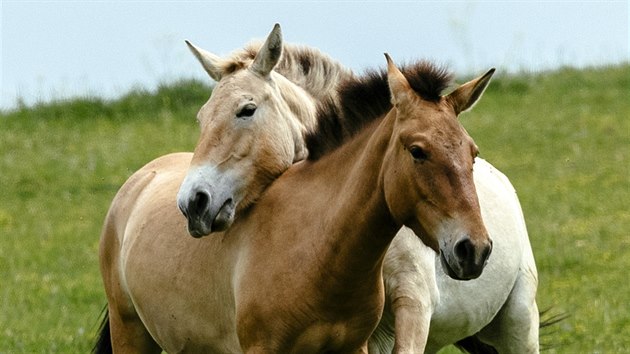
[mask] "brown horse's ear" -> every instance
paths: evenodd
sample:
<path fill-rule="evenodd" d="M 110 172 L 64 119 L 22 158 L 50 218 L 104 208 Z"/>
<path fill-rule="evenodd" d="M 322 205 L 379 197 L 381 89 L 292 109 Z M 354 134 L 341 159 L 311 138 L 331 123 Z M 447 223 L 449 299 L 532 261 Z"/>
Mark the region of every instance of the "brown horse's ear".
<path fill-rule="evenodd" d="M 386 52 L 385 55 L 388 66 L 388 84 L 390 89 L 392 104 L 396 106 L 407 99 L 411 91 L 411 88 L 409 83 L 402 73 L 396 66 L 390 56 Z"/>
<path fill-rule="evenodd" d="M 460 86 L 446 97 L 447 101 L 451 103 L 457 115 L 472 108 L 472 106 L 476 103 L 483 93 L 489 83 L 491 78 L 495 71 L 493 67 L 486 73 L 480 77 L 470 81 Z"/>
<path fill-rule="evenodd" d="M 201 64 L 204 69 L 210 76 L 214 80 L 218 82 L 221 79 L 222 73 L 219 66 L 220 58 L 213 54 L 195 46 L 190 42 L 186 40 L 186 44 Z"/>
<path fill-rule="evenodd" d="M 264 43 L 261 47 L 255 58 L 253 63 L 250 69 L 264 77 L 268 76 L 277 64 L 279 62 L 282 52 L 282 46 L 283 46 L 281 29 L 279 24 L 275 23 L 274 27 Z"/>

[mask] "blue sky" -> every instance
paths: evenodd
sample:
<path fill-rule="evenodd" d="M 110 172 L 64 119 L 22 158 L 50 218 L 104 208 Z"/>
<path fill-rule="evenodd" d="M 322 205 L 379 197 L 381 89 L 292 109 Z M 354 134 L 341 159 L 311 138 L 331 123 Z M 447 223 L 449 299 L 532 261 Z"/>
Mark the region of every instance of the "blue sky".
<path fill-rule="evenodd" d="M 207 78 L 183 43 L 184 38 L 216 54 L 226 54 L 255 38 L 264 38 L 276 22 L 282 24 L 285 41 L 315 46 L 357 71 L 384 64 L 383 52 L 388 51 L 396 61 L 428 58 L 448 65 L 460 75 L 484 72 L 488 67 L 497 67 L 499 72 L 540 71 L 566 65 L 581 67 L 629 61 L 628 1 L 340 1 L 96 1 L 24 1 L 0 0 L 1 66 L 1 109 L 13 108 L 18 97 L 28 104 L 40 101 L 83 95 L 117 96 L 136 86 L 153 89 L 158 83 L 184 77 Z"/>

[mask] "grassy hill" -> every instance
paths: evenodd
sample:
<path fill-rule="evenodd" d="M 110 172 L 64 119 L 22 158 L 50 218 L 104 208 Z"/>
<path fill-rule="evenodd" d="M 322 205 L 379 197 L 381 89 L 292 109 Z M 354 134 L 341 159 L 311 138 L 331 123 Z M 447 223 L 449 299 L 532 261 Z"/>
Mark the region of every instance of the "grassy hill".
<path fill-rule="evenodd" d="M 199 135 L 194 115 L 210 93 L 209 85 L 185 81 L 165 86 L 154 92 L 134 91 L 113 102 L 94 98 L 51 103 L 0 113 L 0 352 L 85 352 L 89 349 L 105 299 L 98 270 L 97 251 L 100 228 L 110 202 L 119 187 L 131 173 L 153 158 L 172 151 L 192 151 Z M 481 155 L 509 176 L 518 191 L 524 210 L 540 274 L 538 302 L 542 309 L 553 305 L 555 312 L 569 312 L 572 316 L 555 327 L 555 331 L 543 337 L 543 342 L 558 344 L 550 353 L 615 353 L 630 350 L 630 283 L 627 279 L 630 266 L 630 98 L 630 64 L 610 67 L 579 70 L 565 69 L 551 72 L 495 78 L 479 104 L 461 119 L 480 147 Z"/>

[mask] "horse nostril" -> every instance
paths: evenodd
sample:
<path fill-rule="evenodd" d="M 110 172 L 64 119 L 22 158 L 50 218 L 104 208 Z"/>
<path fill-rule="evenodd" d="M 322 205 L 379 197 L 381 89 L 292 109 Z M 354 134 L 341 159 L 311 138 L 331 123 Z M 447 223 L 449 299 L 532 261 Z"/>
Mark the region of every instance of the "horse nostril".
<path fill-rule="evenodd" d="M 461 261 L 467 261 L 474 253 L 474 247 L 469 237 L 465 237 L 460 240 L 455 244 L 454 248 L 454 252 L 457 258 Z"/>
<path fill-rule="evenodd" d="M 209 196 L 207 193 L 203 192 L 197 192 L 191 204 L 191 212 L 199 216 L 203 215 L 207 208 L 209 203 Z"/>
<path fill-rule="evenodd" d="M 485 264 L 485 263 L 488 259 L 492 251 L 493 245 L 492 241 L 491 239 L 487 246 L 483 249 L 481 257 L 481 260 L 484 262 L 481 264 Z"/>

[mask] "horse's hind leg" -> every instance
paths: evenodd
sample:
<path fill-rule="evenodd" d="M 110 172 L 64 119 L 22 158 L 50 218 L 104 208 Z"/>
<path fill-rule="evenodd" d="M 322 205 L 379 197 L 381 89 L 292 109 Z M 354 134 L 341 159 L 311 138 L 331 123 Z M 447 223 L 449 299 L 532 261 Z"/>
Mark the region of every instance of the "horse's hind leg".
<path fill-rule="evenodd" d="M 112 342 L 113 353 L 161 353 L 162 349 L 158 345 L 146 329 L 139 317 L 135 316 L 122 316 L 119 312 L 110 312 L 110 327 Z"/>
<path fill-rule="evenodd" d="M 116 232 L 113 214 L 109 211 L 101 238 L 99 260 L 108 302 L 109 325 L 112 348 L 114 353 L 161 353 L 161 349 L 151 336 L 138 316 L 131 300 L 123 287 L 118 266 L 120 262 L 120 246 Z"/>
<path fill-rule="evenodd" d="M 514 287 L 503 307 L 491 322 L 477 334 L 477 337 L 484 342 L 491 345 L 500 353 L 539 353 L 539 313 L 535 299 L 537 286 L 537 277 L 535 268 L 525 268 L 530 270 L 528 271 L 521 268 L 520 272 Z"/>

